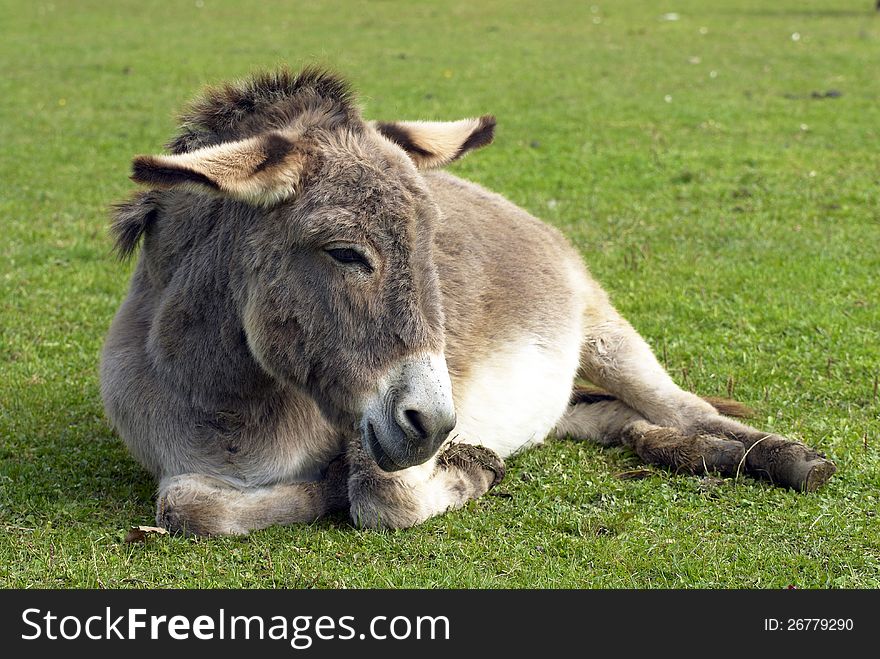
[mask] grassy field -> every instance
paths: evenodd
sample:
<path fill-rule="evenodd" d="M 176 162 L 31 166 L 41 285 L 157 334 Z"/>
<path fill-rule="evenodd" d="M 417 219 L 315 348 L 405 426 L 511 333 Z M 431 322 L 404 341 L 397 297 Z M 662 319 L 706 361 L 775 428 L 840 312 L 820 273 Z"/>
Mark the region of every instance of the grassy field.
<path fill-rule="evenodd" d="M 880 19 L 869 0 L 701 0 L 533 3 L 525 0 L 472 2 L 234 2 L 0 2 L 0 68 L 0 587 L 618 587 L 880 588 L 880 422 L 880 77 Z M 157 538 L 141 546 L 122 543 L 129 525 L 152 523 L 153 481 L 130 457 L 103 417 L 97 378 L 98 351 L 132 269 L 111 257 L 107 207 L 134 188 L 127 178 L 132 155 L 159 151 L 174 129 L 174 114 L 203 84 L 242 76 L 259 67 L 328 63 L 356 83 L 367 117 L 453 119 L 493 111 L 500 121 L 495 145 L 453 167 L 457 173 L 495 189 L 563 230 L 574 241 L 617 305 L 653 345 L 679 383 L 703 394 L 732 395 L 757 409 L 756 425 L 809 442 L 835 459 L 840 471 L 822 491 L 805 496 L 748 479 L 720 482 L 653 470 L 641 480 L 618 477 L 639 465 L 632 453 L 558 441 L 510 460 L 501 492 L 405 532 L 356 531 L 342 516 L 304 527 L 271 528 L 242 539 Z"/>

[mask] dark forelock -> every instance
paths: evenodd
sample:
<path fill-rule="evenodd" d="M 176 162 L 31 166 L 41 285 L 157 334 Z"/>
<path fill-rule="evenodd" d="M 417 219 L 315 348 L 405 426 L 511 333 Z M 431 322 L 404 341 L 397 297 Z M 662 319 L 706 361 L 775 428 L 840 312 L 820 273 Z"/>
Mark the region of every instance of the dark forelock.
<path fill-rule="evenodd" d="M 244 80 L 209 88 L 180 116 L 181 125 L 178 134 L 167 146 L 172 153 L 182 153 L 228 141 L 242 139 L 263 131 L 282 128 L 304 112 L 320 111 L 332 127 L 347 124 L 359 118 L 359 114 L 350 85 L 338 76 L 322 69 L 312 67 L 295 74 L 287 68 L 256 74 Z"/>

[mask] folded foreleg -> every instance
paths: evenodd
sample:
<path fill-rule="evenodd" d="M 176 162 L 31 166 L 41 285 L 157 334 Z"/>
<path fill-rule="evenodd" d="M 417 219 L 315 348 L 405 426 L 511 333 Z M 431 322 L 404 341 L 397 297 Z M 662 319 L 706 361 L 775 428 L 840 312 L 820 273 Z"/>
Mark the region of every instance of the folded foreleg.
<path fill-rule="evenodd" d="M 157 524 L 173 532 L 182 532 L 194 535 L 241 535 L 276 524 L 309 523 L 329 513 L 346 508 L 347 502 L 347 465 L 341 456 L 330 464 L 324 478 L 320 481 L 285 483 L 254 487 L 240 487 L 218 478 L 202 474 L 183 474 L 163 479 L 160 483 L 157 508 Z"/>
<path fill-rule="evenodd" d="M 449 444 L 434 458 L 423 465 L 393 472 L 382 471 L 356 440 L 351 443 L 348 453 L 350 461 L 349 492 L 351 518 L 359 526 L 373 528 L 404 528 L 413 526 L 448 510 L 462 507 L 467 501 L 480 497 L 500 481 L 504 474 L 504 463 L 495 453 L 483 447 L 457 443 Z"/>

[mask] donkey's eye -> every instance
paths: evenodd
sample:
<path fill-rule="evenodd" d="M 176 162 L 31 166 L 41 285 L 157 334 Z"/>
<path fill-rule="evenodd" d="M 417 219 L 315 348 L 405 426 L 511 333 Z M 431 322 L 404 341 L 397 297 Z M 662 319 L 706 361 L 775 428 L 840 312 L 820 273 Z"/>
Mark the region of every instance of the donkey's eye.
<path fill-rule="evenodd" d="M 355 249 L 351 248 L 332 248 L 325 251 L 335 260 L 344 264 L 353 264 L 361 266 L 371 273 L 373 269 L 366 257 L 361 253 Z"/>

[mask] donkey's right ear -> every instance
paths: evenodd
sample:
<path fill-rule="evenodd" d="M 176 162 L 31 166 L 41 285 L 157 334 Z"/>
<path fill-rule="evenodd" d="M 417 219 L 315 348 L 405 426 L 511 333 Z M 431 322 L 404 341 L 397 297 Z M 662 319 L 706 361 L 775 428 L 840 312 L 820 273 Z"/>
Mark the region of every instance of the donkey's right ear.
<path fill-rule="evenodd" d="M 132 178 L 135 182 L 163 189 L 181 187 L 199 190 L 208 190 L 259 206 L 271 206 L 292 196 L 297 192 L 305 164 L 306 154 L 291 137 L 278 132 L 273 132 L 251 138 L 230 142 L 173 155 L 137 156 L 132 163 Z"/>

